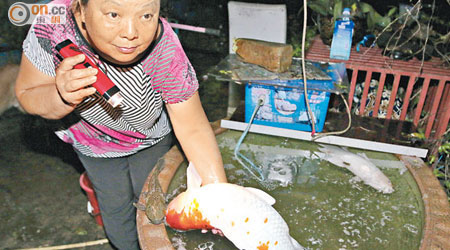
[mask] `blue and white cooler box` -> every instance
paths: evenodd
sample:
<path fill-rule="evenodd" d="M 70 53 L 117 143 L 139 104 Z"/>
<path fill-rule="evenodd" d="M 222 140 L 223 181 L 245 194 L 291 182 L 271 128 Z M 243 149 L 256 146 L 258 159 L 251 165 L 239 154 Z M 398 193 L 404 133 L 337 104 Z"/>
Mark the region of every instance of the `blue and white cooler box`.
<path fill-rule="evenodd" d="M 250 122 L 251 117 L 257 105 L 260 97 L 264 97 L 264 103 L 260 108 L 254 118 L 253 124 L 265 125 L 303 131 L 312 131 L 311 120 L 308 112 L 304 95 L 303 80 L 293 80 L 279 81 L 255 81 L 247 83 L 245 89 L 245 123 Z M 316 132 L 322 132 L 327 113 L 330 96 L 329 92 L 308 89 L 308 97 L 311 109 L 315 119 L 315 128 Z M 320 84 L 324 89 L 333 88 L 332 80 L 307 80 L 308 87 Z"/>

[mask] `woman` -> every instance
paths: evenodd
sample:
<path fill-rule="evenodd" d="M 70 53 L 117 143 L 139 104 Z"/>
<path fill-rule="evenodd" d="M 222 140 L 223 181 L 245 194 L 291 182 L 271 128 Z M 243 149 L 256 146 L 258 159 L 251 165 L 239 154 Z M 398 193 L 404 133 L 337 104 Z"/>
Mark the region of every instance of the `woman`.
<path fill-rule="evenodd" d="M 50 3 L 67 5 L 66 23 L 59 25 L 33 24 L 24 43 L 21 67 L 16 85 L 16 94 L 21 105 L 29 113 L 49 119 L 63 121 L 55 133 L 65 142 L 72 144 L 93 183 L 99 202 L 106 233 L 113 245 L 120 249 L 138 249 L 134 207 L 132 203 L 137 200 L 145 180 L 155 163 L 171 146 L 171 133 L 172 129 L 189 161 L 194 163 L 205 184 L 216 182 L 227 182 L 220 153 L 212 130 L 200 103 L 195 73 L 176 36 L 166 21 L 159 17 L 160 0 L 56 0 Z M 83 62 L 85 55 L 80 55 L 63 59 L 58 54 L 54 46 L 69 38 L 83 52 L 98 63 L 99 68 L 118 86 L 124 99 L 118 107 L 111 107 L 90 84 L 96 82 L 97 69 L 74 69 L 75 65 Z"/>

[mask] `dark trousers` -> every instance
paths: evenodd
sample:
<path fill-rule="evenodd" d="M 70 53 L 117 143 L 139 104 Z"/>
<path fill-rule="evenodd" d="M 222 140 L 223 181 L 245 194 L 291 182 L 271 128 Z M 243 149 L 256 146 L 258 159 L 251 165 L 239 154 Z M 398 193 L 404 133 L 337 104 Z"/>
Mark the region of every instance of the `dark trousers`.
<path fill-rule="evenodd" d="M 79 158 L 86 170 L 89 178 L 93 184 L 99 204 L 101 214 L 103 221 L 106 234 L 112 244 L 120 250 L 130 250 L 139 249 L 138 239 L 136 225 L 136 209 L 132 202 L 137 202 L 144 183 L 159 158 L 161 158 L 170 148 L 173 144 L 173 135 L 169 134 L 161 141 L 152 147 L 142 150 L 135 154 L 130 156 L 117 158 L 97 158 L 89 157 L 77 152 Z"/>

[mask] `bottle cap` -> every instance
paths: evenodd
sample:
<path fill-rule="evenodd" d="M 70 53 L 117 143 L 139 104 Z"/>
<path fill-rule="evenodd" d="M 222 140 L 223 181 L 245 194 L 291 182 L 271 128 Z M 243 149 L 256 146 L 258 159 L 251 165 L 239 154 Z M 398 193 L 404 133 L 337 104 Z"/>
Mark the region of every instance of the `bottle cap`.
<path fill-rule="evenodd" d="M 350 15 L 351 13 L 351 12 L 350 8 L 344 8 L 343 10 L 343 14 L 346 15 Z"/>

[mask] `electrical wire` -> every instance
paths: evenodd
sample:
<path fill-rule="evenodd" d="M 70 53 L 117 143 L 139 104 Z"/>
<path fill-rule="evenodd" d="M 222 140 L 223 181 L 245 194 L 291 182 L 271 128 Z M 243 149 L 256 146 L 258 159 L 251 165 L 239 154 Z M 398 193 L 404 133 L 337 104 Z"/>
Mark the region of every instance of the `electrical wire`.
<path fill-rule="evenodd" d="M 313 137 L 315 134 L 315 118 L 313 115 L 309 102 L 307 88 L 307 78 L 306 74 L 305 57 L 305 47 L 306 39 L 307 19 L 307 0 L 304 0 L 304 6 L 303 10 L 304 14 L 303 26 L 302 37 L 302 71 L 304 90 L 304 94 L 307 108 L 309 116 L 311 120 L 312 133 L 311 134 Z"/>
<path fill-rule="evenodd" d="M 313 136 L 312 141 L 316 140 L 325 136 L 332 135 L 338 135 L 343 134 L 349 130 L 351 126 L 351 114 L 350 109 L 346 100 L 343 94 L 341 93 L 340 92 L 339 97 L 340 95 L 346 107 L 346 111 L 348 115 L 348 119 L 349 121 L 347 126 L 344 130 L 340 131 L 331 132 L 321 133 L 317 133 L 315 134 L 317 135 Z"/>
<path fill-rule="evenodd" d="M 311 124 L 312 130 L 311 134 L 312 138 L 312 141 L 316 140 L 325 136 L 332 135 L 337 135 L 342 134 L 346 132 L 350 129 L 351 125 L 351 112 L 349 108 L 348 104 L 345 98 L 342 93 L 339 94 L 343 100 L 345 105 L 348 116 L 349 121 L 347 126 L 344 130 L 340 131 L 323 133 L 316 133 L 315 128 L 315 118 L 312 112 L 309 102 L 307 88 L 307 81 L 305 61 L 305 46 L 306 40 L 307 18 L 307 0 L 303 0 L 304 6 L 303 5 L 304 18 L 303 22 L 302 41 L 302 72 L 304 84 L 304 95 L 308 113 L 311 120 Z"/>

